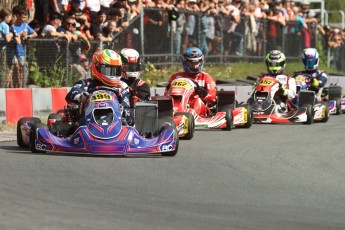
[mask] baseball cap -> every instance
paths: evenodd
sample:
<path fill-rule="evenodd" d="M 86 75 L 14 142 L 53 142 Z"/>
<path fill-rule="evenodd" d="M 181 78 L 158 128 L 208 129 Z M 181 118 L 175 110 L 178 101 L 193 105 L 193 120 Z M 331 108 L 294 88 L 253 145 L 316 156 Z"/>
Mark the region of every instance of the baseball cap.
<path fill-rule="evenodd" d="M 83 2 L 83 0 L 70 0 L 71 3 L 79 3 Z"/>
<path fill-rule="evenodd" d="M 197 0 L 188 0 L 188 3 L 197 3 Z"/>
<path fill-rule="evenodd" d="M 311 3 L 309 1 L 305 0 L 301 2 L 301 5 L 309 5 Z"/>

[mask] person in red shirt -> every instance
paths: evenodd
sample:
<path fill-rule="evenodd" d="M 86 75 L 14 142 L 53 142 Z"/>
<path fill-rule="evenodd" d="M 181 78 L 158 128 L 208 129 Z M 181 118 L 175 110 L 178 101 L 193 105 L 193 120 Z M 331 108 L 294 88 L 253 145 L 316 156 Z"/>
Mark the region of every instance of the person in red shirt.
<path fill-rule="evenodd" d="M 216 85 L 215 81 L 212 76 L 207 73 L 202 71 L 204 64 L 204 56 L 201 50 L 195 47 L 191 47 L 186 49 L 182 56 L 182 60 L 184 71 L 173 74 L 170 78 L 166 87 L 165 94 L 166 96 L 173 80 L 177 78 L 188 78 L 193 80 L 196 84 L 195 91 L 195 95 L 190 98 L 190 105 L 195 111 L 199 111 L 199 115 L 203 116 L 206 115 L 207 110 L 207 106 L 212 107 L 216 102 Z"/>

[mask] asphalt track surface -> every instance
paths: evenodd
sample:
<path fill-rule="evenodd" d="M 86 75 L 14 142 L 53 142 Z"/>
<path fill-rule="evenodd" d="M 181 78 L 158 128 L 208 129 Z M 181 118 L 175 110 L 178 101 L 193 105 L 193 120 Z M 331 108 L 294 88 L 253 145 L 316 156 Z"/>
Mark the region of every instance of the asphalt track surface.
<path fill-rule="evenodd" d="M 345 115 L 331 116 L 329 123 L 320 123 L 309 125 L 254 125 L 249 129 L 235 129 L 231 131 L 197 131 L 192 141 L 181 141 L 178 154 L 173 158 L 153 157 L 95 157 L 58 154 L 35 154 L 17 147 L 15 142 L 0 142 L 0 230 L 15 229 L 81 229 L 178 230 L 184 229 L 211 230 L 225 229 L 246 230 L 299 230 L 308 230 L 345 229 L 345 156 L 344 145 Z"/>

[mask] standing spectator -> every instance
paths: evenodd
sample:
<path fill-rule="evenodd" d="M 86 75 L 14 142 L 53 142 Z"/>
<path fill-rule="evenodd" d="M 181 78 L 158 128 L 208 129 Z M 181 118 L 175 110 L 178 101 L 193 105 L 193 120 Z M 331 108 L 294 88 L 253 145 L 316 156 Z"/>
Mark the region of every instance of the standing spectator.
<path fill-rule="evenodd" d="M 268 23 L 268 32 L 267 41 L 268 47 L 266 47 L 270 50 L 281 50 L 282 48 L 281 40 L 282 32 L 282 27 L 286 25 L 285 17 L 281 13 L 279 8 L 277 8 L 274 4 L 270 4 L 269 11 L 266 18 L 269 20 Z"/>
<path fill-rule="evenodd" d="M 59 38 L 66 39 L 66 40 L 68 44 L 71 38 L 66 34 L 64 33 L 57 32 L 57 27 L 58 29 L 61 25 L 62 19 L 62 15 L 61 15 L 58 13 L 52 13 L 54 14 L 50 15 L 49 23 L 43 28 L 42 33 L 43 36 L 49 38 Z"/>
<path fill-rule="evenodd" d="M 37 33 L 26 23 L 27 19 L 27 11 L 24 7 L 20 7 L 15 11 L 16 19 L 12 28 L 14 34 L 20 38 L 20 43 L 16 43 L 12 46 L 12 54 L 8 61 L 12 62 L 14 69 L 17 69 L 16 74 L 13 75 L 13 83 L 10 84 L 9 87 L 16 87 L 14 88 L 20 87 L 18 88 L 26 87 L 27 83 L 26 64 L 26 43 L 28 39 L 37 37 Z"/>
<path fill-rule="evenodd" d="M 115 35 L 118 31 L 117 24 L 116 26 L 116 21 L 112 20 L 110 20 L 109 22 L 108 20 L 107 26 L 105 26 L 102 30 L 102 34 L 103 40 L 104 42 L 108 42 L 108 47 L 110 47 L 111 43 L 113 40 L 115 36 Z"/>
<path fill-rule="evenodd" d="M 92 36 L 93 36 L 95 40 L 103 41 L 107 41 L 108 42 L 113 40 L 103 36 L 103 32 L 102 31 L 104 27 L 105 23 L 107 19 L 107 16 L 105 12 L 101 10 L 97 13 L 97 16 L 93 23 L 91 25 L 90 32 Z"/>
<path fill-rule="evenodd" d="M 176 22 L 176 28 L 174 32 L 173 30 L 173 37 L 174 51 L 174 55 L 175 53 L 178 58 L 180 56 L 181 50 L 182 35 L 186 21 L 186 18 L 184 13 L 179 11 L 184 9 L 185 7 L 185 0 L 178 0 L 176 3 L 177 13 L 178 11 L 178 16 Z"/>
<path fill-rule="evenodd" d="M 101 9 L 101 4 L 100 0 L 87 0 L 86 3 L 86 8 L 89 10 L 90 14 L 91 23 L 94 23 L 96 18 L 98 17 L 98 13 Z M 103 10 L 101 11 L 105 13 L 106 15 L 107 13 L 107 12 Z"/>
<path fill-rule="evenodd" d="M 14 35 L 13 33 L 10 33 L 10 29 L 8 25 L 12 18 L 12 14 L 10 10 L 4 8 L 0 10 L 0 38 L 1 38 L 5 39 L 0 43 L 0 88 L 5 88 L 7 83 L 8 66 L 7 65 L 6 45 L 10 42 Z"/>
<path fill-rule="evenodd" d="M 246 48 L 248 53 L 253 55 L 256 54 L 257 50 L 257 44 L 256 37 L 258 33 L 257 26 L 257 24 L 255 16 L 255 6 L 251 4 L 251 5 L 248 6 L 248 10 L 245 14 L 246 18 L 245 32 L 246 42 Z"/>
<path fill-rule="evenodd" d="M 296 48 L 295 49 L 291 49 L 290 52 L 292 56 L 295 56 L 302 52 L 303 37 L 304 31 L 305 31 L 309 28 L 308 27 L 303 18 L 301 13 L 300 12 L 300 8 L 296 6 L 292 7 L 293 13 L 291 16 L 291 21 L 294 22 L 298 22 L 290 30 L 288 33 L 288 44 L 292 45 Z"/>
<path fill-rule="evenodd" d="M 128 8 L 129 21 L 136 17 L 136 16 L 140 15 L 141 10 L 142 6 L 142 0 L 128 0 L 128 4 L 129 10 Z"/>
<path fill-rule="evenodd" d="M 165 20 L 164 15 L 165 11 L 153 10 L 147 10 L 145 13 L 146 20 L 145 29 L 145 41 L 147 45 L 147 51 L 146 53 L 150 54 L 161 53 L 163 47 L 164 37 L 167 34 L 164 34 L 165 29 L 163 27 Z M 163 0 L 155 0 L 155 3 L 154 8 L 161 8 L 165 7 L 165 4 Z"/>
<path fill-rule="evenodd" d="M 243 35 L 237 32 L 236 33 L 236 28 L 239 23 L 241 22 L 240 13 L 239 7 L 241 3 L 241 0 L 232 0 L 231 4 L 228 5 L 223 8 L 220 9 L 221 11 L 225 16 L 223 22 L 223 35 L 224 55 L 225 61 L 230 52 L 234 49 L 236 50 L 236 55 L 240 55 L 239 56 L 243 55 Z"/>
<path fill-rule="evenodd" d="M 186 13 L 186 22 L 184 34 L 184 38 L 182 44 L 182 50 L 186 50 L 187 47 L 191 47 L 196 45 L 196 41 L 194 41 L 195 36 L 194 33 L 195 28 L 196 24 L 196 19 L 195 12 L 199 12 L 200 10 L 197 4 L 197 0 L 187 0 L 187 6 L 186 8 L 189 13 Z"/>

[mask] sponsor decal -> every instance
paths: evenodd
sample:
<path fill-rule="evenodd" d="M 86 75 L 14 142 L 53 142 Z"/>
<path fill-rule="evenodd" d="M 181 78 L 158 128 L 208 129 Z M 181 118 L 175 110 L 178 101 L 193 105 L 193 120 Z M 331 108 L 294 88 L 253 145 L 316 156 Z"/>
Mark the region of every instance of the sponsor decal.
<path fill-rule="evenodd" d="M 74 144 L 78 144 L 80 140 L 80 138 L 78 137 L 74 139 L 73 142 Z"/>
<path fill-rule="evenodd" d="M 183 116 L 183 126 L 184 134 L 187 134 L 188 132 L 188 118 L 185 116 Z"/>
<path fill-rule="evenodd" d="M 160 150 L 163 152 L 172 151 L 174 150 L 173 145 L 169 143 L 170 144 L 163 144 L 160 146 Z"/>
<path fill-rule="evenodd" d="M 38 142 L 36 142 L 36 149 L 39 150 L 46 150 L 47 148 L 45 144 L 42 144 Z"/>
<path fill-rule="evenodd" d="M 135 145 L 138 145 L 139 143 L 139 139 L 135 138 L 134 137 L 134 141 L 133 141 Z"/>

